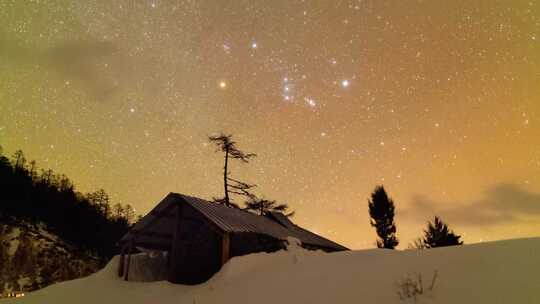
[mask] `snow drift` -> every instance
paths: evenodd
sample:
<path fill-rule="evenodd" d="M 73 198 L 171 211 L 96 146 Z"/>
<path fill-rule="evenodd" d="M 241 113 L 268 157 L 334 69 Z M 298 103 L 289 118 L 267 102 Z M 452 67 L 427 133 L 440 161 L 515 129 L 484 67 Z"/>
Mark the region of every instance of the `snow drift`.
<path fill-rule="evenodd" d="M 422 250 L 395 251 L 378 249 L 331 253 L 313 252 L 294 247 L 271 254 L 261 253 L 233 258 L 214 277 L 204 284 L 193 286 L 175 285 L 164 281 L 144 283 L 123 281 L 116 276 L 118 257 L 114 258 L 102 271 L 85 278 L 57 284 L 30 294 L 23 298 L 8 300 L 1 303 L 104 303 L 128 303 L 132 304 L 147 303 L 262 303 L 415 303 L 413 298 L 400 299 L 397 293 L 403 289 L 405 278 L 415 278 L 419 275 L 423 277 L 424 293 L 417 296 L 416 303 L 488 304 L 502 303 L 540 304 L 540 238 L 531 238 Z M 434 272 L 438 274 L 433 289 L 428 291 Z"/>

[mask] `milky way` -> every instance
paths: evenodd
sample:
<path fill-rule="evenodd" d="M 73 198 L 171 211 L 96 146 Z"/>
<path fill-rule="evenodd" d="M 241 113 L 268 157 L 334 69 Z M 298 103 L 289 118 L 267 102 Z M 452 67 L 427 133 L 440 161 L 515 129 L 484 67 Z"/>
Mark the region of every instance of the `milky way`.
<path fill-rule="evenodd" d="M 8 154 L 21 148 L 40 166 L 70 175 L 80 192 L 104 188 L 115 202 L 130 203 L 143 215 L 171 190 L 208 198 L 221 195 L 222 157 L 206 138 L 219 131 L 233 134 L 239 148 L 259 155 L 248 164 L 233 163 L 232 174 L 257 185 L 257 194 L 291 205 L 297 223 L 353 248 L 374 247 L 375 233 L 369 225 L 366 200 L 376 184 L 384 184 L 396 203 L 398 235 L 402 248 L 421 233 L 425 222 L 437 213 L 468 242 L 540 235 L 540 3 L 534 1 L 110 1 L 0 1 L 0 143 Z"/>

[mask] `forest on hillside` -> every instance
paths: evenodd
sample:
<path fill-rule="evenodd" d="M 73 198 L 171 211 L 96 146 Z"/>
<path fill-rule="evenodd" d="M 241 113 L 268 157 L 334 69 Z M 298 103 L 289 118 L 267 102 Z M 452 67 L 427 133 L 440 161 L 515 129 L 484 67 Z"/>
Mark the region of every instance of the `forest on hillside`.
<path fill-rule="evenodd" d="M 129 205 L 112 204 L 107 193 L 102 189 L 89 193 L 82 193 L 77 191 L 72 181 L 65 175 L 56 173 L 49 169 L 39 169 L 35 161 L 27 161 L 22 151 L 18 150 L 10 157 L 5 156 L 0 146 L 0 222 L 6 222 L 15 220 L 23 220 L 27 222 L 44 224 L 49 230 L 75 249 L 90 255 L 100 260 L 104 263 L 117 252 L 116 243 L 127 231 L 135 219 L 134 209 Z"/>

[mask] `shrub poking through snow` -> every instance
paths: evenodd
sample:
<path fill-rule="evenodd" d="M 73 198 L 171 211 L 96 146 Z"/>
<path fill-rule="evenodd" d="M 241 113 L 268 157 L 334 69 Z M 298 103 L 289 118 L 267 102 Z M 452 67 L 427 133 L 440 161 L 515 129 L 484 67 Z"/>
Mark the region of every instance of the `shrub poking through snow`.
<path fill-rule="evenodd" d="M 398 282 L 398 289 L 397 293 L 399 297 L 402 301 L 413 299 L 414 303 L 416 303 L 419 296 L 432 291 L 435 285 L 438 273 L 435 270 L 429 287 L 425 288 L 424 287 L 421 273 L 416 273 L 413 275 L 408 275 L 404 278 Z"/>

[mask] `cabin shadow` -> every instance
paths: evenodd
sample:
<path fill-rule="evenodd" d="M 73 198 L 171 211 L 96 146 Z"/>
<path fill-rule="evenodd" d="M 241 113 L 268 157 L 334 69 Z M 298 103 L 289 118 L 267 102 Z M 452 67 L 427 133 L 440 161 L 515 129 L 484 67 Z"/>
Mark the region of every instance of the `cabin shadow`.
<path fill-rule="evenodd" d="M 173 283 L 194 285 L 207 281 L 232 257 L 259 252 L 273 252 L 285 248 L 287 237 L 293 237 L 301 241 L 302 247 L 311 250 L 322 250 L 328 252 L 348 250 L 347 248 L 311 232 L 296 225 L 281 213 L 273 212 L 263 216 L 209 202 L 195 197 L 174 193 L 170 193 L 152 210 L 138 222 L 131 229 L 118 243 L 121 249 L 118 275 L 126 280 L 130 280 L 130 272 L 133 253 L 142 251 L 161 252 L 166 261 L 163 265 L 166 279 Z"/>

